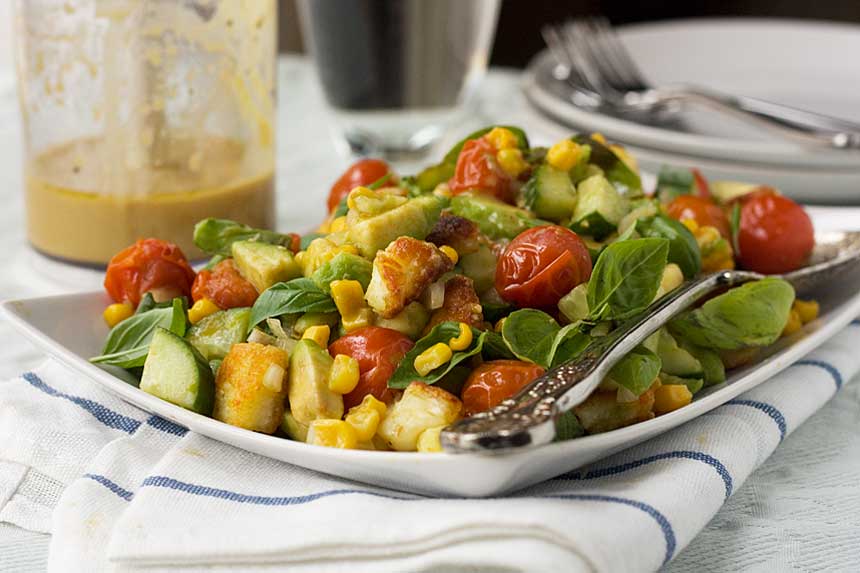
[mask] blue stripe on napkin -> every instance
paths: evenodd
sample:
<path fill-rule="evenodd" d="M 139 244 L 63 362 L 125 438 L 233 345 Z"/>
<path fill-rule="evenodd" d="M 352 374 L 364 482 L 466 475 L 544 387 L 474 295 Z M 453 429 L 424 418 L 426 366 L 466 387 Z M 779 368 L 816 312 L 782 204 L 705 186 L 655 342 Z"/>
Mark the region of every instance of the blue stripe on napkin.
<path fill-rule="evenodd" d="M 733 399 L 725 403 L 729 405 L 735 405 L 751 407 L 761 411 L 768 415 L 777 425 L 780 435 L 780 442 L 785 438 L 787 431 L 786 421 L 784 415 L 773 405 L 758 401 L 743 399 Z"/>
<path fill-rule="evenodd" d="M 805 366 L 811 366 L 818 367 L 826 371 L 833 377 L 837 390 L 841 388 L 843 384 L 843 378 L 840 372 L 832 365 L 824 361 L 811 359 L 802 359 L 790 365 L 790 367 Z"/>
<path fill-rule="evenodd" d="M 125 489 L 103 475 L 93 474 L 88 473 L 83 475 L 84 478 L 90 479 L 100 484 L 121 498 L 127 501 L 131 501 L 134 495 L 132 492 Z"/>

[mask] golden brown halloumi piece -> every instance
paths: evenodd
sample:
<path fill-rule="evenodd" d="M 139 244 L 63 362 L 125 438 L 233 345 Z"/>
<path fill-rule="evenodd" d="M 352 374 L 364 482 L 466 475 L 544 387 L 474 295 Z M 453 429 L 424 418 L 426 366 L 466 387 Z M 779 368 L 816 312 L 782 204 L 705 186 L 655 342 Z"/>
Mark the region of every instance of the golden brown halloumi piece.
<path fill-rule="evenodd" d="M 433 327 L 442 322 L 449 321 L 462 322 L 481 329 L 485 326 L 482 311 L 482 307 L 478 296 L 474 288 L 472 279 L 462 275 L 457 275 L 445 282 L 445 293 L 443 305 L 432 313 L 430 320 L 426 326 L 423 334 L 427 334 Z"/>
<path fill-rule="evenodd" d="M 448 245 L 456 250 L 460 256 L 476 252 L 481 244 L 481 238 L 477 225 L 468 219 L 448 213 L 443 213 L 425 240 L 439 246 Z"/>

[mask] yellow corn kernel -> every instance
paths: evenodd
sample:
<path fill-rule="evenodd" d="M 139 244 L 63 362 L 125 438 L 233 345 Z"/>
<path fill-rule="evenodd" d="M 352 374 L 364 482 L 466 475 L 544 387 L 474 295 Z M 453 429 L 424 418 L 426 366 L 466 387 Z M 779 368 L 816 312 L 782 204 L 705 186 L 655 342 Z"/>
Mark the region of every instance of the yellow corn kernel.
<path fill-rule="evenodd" d="M 117 324 L 130 317 L 134 314 L 134 309 L 132 305 L 126 301 L 122 303 L 114 303 L 105 308 L 103 313 L 103 317 L 108 326 L 112 328 Z"/>
<path fill-rule="evenodd" d="M 299 266 L 303 266 L 306 254 L 306 251 L 299 251 L 299 252 L 295 254 L 294 259 L 297 264 L 299 264 Z"/>
<path fill-rule="evenodd" d="M 619 145 L 613 144 L 608 146 L 611 151 L 626 165 L 634 172 L 638 173 L 638 163 L 635 157 L 628 153 L 626 149 Z"/>
<path fill-rule="evenodd" d="M 654 412 L 658 415 L 664 414 L 678 409 L 689 404 L 692 400 L 692 394 L 686 385 L 682 384 L 669 384 L 661 386 L 655 390 Z"/>
<path fill-rule="evenodd" d="M 518 147 L 518 141 L 515 135 L 508 129 L 501 127 L 495 127 L 485 135 L 485 139 L 490 143 L 498 150 L 509 149 Z"/>
<path fill-rule="evenodd" d="M 353 357 L 343 354 L 338 354 L 334 359 L 329 375 L 328 387 L 333 392 L 340 394 L 347 394 L 355 389 L 359 381 L 360 374 L 358 361 Z"/>
<path fill-rule="evenodd" d="M 580 146 L 575 142 L 569 139 L 564 139 L 554 144 L 548 151 L 546 157 L 547 163 L 553 167 L 560 170 L 567 171 L 574 167 L 578 162 L 581 156 L 582 151 Z"/>
<path fill-rule="evenodd" d="M 499 165 L 509 176 L 516 178 L 528 168 L 528 164 L 523 158 L 522 151 L 517 148 L 501 149 L 496 156 Z"/>
<path fill-rule="evenodd" d="M 462 351 L 467 349 L 471 345 L 473 338 L 471 327 L 467 323 L 459 322 L 459 335 L 450 339 L 448 345 L 451 350 L 456 351 Z"/>
<path fill-rule="evenodd" d="M 311 422 L 308 430 L 307 439 L 307 443 L 315 445 L 345 449 L 355 449 L 357 445 L 358 439 L 355 431 L 352 426 L 342 420 L 336 419 L 319 419 Z"/>
<path fill-rule="evenodd" d="M 322 348 L 327 348 L 331 330 L 329 326 L 324 324 L 325 325 L 317 325 L 307 328 L 302 335 L 302 339 L 309 339 L 315 341 Z"/>
<path fill-rule="evenodd" d="M 457 251 L 452 247 L 448 245 L 444 245 L 438 248 L 456 265 L 459 260 L 459 255 Z"/>
<path fill-rule="evenodd" d="M 220 309 L 214 302 L 207 298 L 203 298 L 195 302 L 192 307 L 188 311 L 188 320 L 194 325 L 204 318 L 220 310 Z"/>
<path fill-rule="evenodd" d="M 444 426 L 437 426 L 435 427 L 427 428 L 418 436 L 417 445 L 417 451 L 425 453 L 434 453 L 443 452 L 440 439 L 440 434 Z"/>
<path fill-rule="evenodd" d="M 375 434 L 381 421 L 387 412 L 387 406 L 372 395 L 366 395 L 360 404 L 350 409 L 345 419 L 345 421 L 353 427 L 360 442 L 365 442 L 371 440 Z"/>
<path fill-rule="evenodd" d="M 504 323 L 507 317 L 503 317 L 496 322 L 494 326 L 494 331 L 498 333 L 501 333 L 504 325 Z"/>
<path fill-rule="evenodd" d="M 346 230 L 346 216 L 340 216 L 331 221 L 328 231 L 330 233 L 335 233 L 340 232 Z"/>
<path fill-rule="evenodd" d="M 698 230 L 699 226 L 695 220 L 691 218 L 685 218 L 680 221 L 691 233 L 695 233 Z"/>
<path fill-rule="evenodd" d="M 437 196 L 442 198 L 446 198 L 450 199 L 453 195 L 447 183 L 439 183 L 433 191 L 433 194 Z"/>
<path fill-rule="evenodd" d="M 597 132 L 593 132 L 591 135 L 591 139 L 592 139 L 604 145 L 607 145 L 607 141 L 605 137 L 602 133 Z"/>
<path fill-rule="evenodd" d="M 338 310 L 341 315 L 344 328 L 347 332 L 372 324 L 373 320 L 373 313 L 366 305 L 364 294 L 361 284 L 355 280 L 337 280 L 331 282 L 330 288 L 332 297 Z"/>
<path fill-rule="evenodd" d="M 360 328 L 373 325 L 374 321 L 374 314 L 372 310 L 368 308 L 365 308 L 360 310 L 357 314 L 351 317 L 342 317 L 342 324 L 345 332 L 349 333 Z"/>
<path fill-rule="evenodd" d="M 805 300 L 796 299 L 793 304 L 793 309 L 797 312 L 802 323 L 805 324 L 817 318 L 819 314 L 819 306 L 818 302 L 814 300 L 804 301 Z"/>
<path fill-rule="evenodd" d="M 414 360 L 413 366 L 420 376 L 425 376 L 435 369 L 445 364 L 451 360 L 453 353 L 450 347 L 446 344 L 441 342 L 433 345 L 417 356 Z"/>
<path fill-rule="evenodd" d="M 367 187 L 363 186 L 358 186 L 351 190 L 347 198 L 347 205 L 350 210 L 355 210 L 357 205 L 356 200 L 361 197 L 366 196 L 375 197 L 376 195 L 375 191 Z"/>
<path fill-rule="evenodd" d="M 320 224 L 316 230 L 316 232 L 320 233 L 324 233 L 326 234 L 330 232 L 330 228 L 333 218 L 333 213 L 332 215 L 327 216 L 324 221 Z"/>
<path fill-rule="evenodd" d="M 356 246 L 349 244 L 345 244 L 338 246 L 337 253 L 346 253 L 354 255 L 358 255 L 358 250 Z"/>
<path fill-rule="evenodd" d="M 803 324 L 799 313 L 793 308 L 792 308 L 789 314 L 788 320 L 783 330 L 782 335 L 787 336 L 793 334 L 801 329 Z"/>

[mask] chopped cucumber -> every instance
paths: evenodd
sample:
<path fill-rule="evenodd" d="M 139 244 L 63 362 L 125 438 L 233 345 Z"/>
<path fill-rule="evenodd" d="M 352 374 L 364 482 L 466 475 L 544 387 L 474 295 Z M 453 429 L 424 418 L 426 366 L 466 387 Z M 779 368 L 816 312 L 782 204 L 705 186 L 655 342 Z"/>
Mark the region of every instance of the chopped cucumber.
<path fill-rule="evenodd" d="M 251 241 L 240 241 L 232 244 L 231 248 L 233 257 L 241 275 L 253 285 L 258 292 L 262 292 L 278 282 L 284 282 L 302 276 L 301 268 L 295 260 L 291 251 L 283 246 Z"/>
<path fill-rule="evenodd" d="M 200 354 L 207 360 L 223 359 L 229 351 L 232 345 L 244 341 L 248 332 L 251 312 L 251 308 L 241 307 L 216 312 L 206 317 L 190 328 L 187 338 Z"/>
<path fill-rule="evenodd" d="M 512 239 L 522 232 L 530 228 L 547 223 L 536 219 L 529 211 L 515 207 L 489 197 L 483 197 L 465 193 L 451 198 L 450 208 L 452 213 L 470 220 L 477 224 L 481 232 L 493 240 L 502 239 Z"/>
<path fill-rule="evenodd" d="M 567 171 L 557 169 L 548 164 L 544 164 L 537 168 L 526 184 L 524 192 L 526 206 L 530 209 L 539 217 L 557 222 L 570 217 L 573 213 L 576 202 L 576 190 Z"/>
<path fill-rule="evenodd" d="M 599 241 L 613 232 L 627 212 L 627 205 L 625 200 L 605 177 L 601 175 L 593 175 L 580 183 L 577 189 L 578 197 L 572 220 L 571 229 L 578 233 L 591 236 Z"/>
<path fill-rule="evenodd" d="M 189 342 L 167 330 L 159 327 L 152 338 L 140 385 L 140 389 L 164 400 L 201 414 L 211 415 L 214 402 L 214 378 L 209 364 Z"/>

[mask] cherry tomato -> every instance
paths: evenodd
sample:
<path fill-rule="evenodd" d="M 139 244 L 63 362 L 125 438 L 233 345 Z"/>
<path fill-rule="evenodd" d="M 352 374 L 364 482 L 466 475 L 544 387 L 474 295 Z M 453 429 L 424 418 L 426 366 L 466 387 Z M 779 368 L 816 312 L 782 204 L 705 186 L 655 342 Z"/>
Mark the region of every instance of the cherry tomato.
<path fill-rule="evenodd" d="M 219 308 L 223 309 L 252 306 L 258 297 L 258 293 L 253 285 L 242 277 L 232 259 L 226 259 L 217 264 L 212 270 L 202 270 L 197 276 L 192 287 L 192 297 L 195 302 L 203 298 L 207 298 L 213 301 Z"/>
<path fill-rule="evenodd" d="M 802 207 L 790 199 L 780 195 L 770 188 L 763 189 L 741 198 L 740 230 L 738 235 L 739 251 L 739 260 L 743 268 L 765 274 L 784 273 L 798 269 L 805 264 L 814 247 L 814 232 L 811 220 Z"/>
<path fill-rule="evenodd" d="M 330 213 L 334 211 L 343 198 L 347 196 L 355 187 L 369 185 L 379 180 L 383 177 L 391 172 L 388 164 L 382 160 L 376 159 L 362 159 L 355 163 L 345 171 L 331 187 L 327 203 L 328 209 Z"/>
<path fill-rule="evenodd" d="M 497 360 L 484 363 L 472 372 L 465 383 L 461 393 L 465 414 L 469 416 L 479 412 L 487 410 L 497 405 L 505 399 L 514 395 L 523 387 L 544 373 L 544 369 L 536 364 L 515 360 Z"/>
<path fill-rule="evenodd" d="M 704 176 L 699 170 L 694 168 L 692 172 L 694 180 L 696 195 L 701 198 L 711 200 L 712 198 L 708 182 Z"/>
<path fill-rule="evenodd" d="M 722 208 L 712 201 L 701 196 L 687 195 L 682 195 L 673 200 L 667 207 L 667 212 L 670 217 L 680 221 L 684 219 L 693 219 L 698 225 L 715 227 L 723 237 L 730 240 L 730 228 L 728 219 Z"/>
<path fill-rule="evenodd" d="M 115 255 L 108 264 L 104 281 L 104 285 L 111 298 L 117 302 L 129 302 L 136 306 L 146 292 L 159 290 L 164 293 L 163 299 L 190 295 L 192 283 L 195 279 L 195 274 L 180 248 L 172 243 L 150 238 L 140 240 Z"/>
<path fill-rule="evenodd" d="M 388 403 L 392 401 L 393 395 L 387 384 L 401 359 L 414 345 L 410 339 L 398 331 L 381 327 L 367 326 L 353 331 L 335 340 L 329 347 L 329 353 L 333 356 L 340 354 L 346 354 L 357 360 L 359 364 L 360 378 L 357 387 L 351 392 L 343 396 L 345 411 L 356 405 L 368 394 L 372 394 L 378 399 Z"/>
<path fill-rule="evenodd" d="M 496 148 L 484 138 L 480 138 L 466 141 L 458 157 L 454 175 L 449 182 L 449 188 L 454 195 L 470 191 L 474 191 L 489 195 L 506 202 L 513 202 L 514 189 L 512 183 L 512 179 L 501 169 L 496 160 Z"/>
<path fill-rule="evenodd" d="M 588 280 L 592 270 L 591 259 L 587 247 L 575 232 L 560 226 L 550 225 L 530 229 L 520 234 L 509 244 L 500 257 L 496 267 L 495 287 L 502 298 L 519 306 L 540 308 L 555 306 L 561 298 L 576 286 Z"/>

